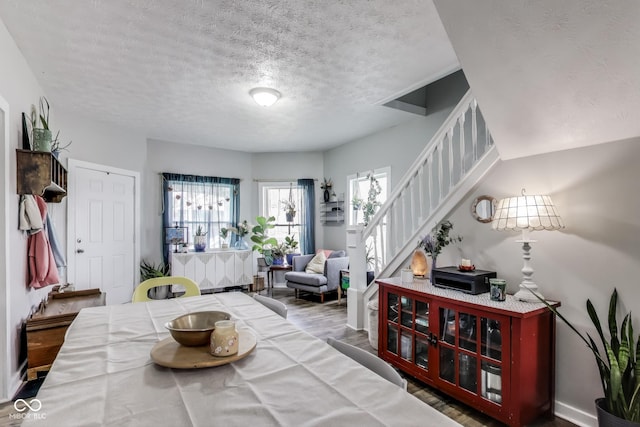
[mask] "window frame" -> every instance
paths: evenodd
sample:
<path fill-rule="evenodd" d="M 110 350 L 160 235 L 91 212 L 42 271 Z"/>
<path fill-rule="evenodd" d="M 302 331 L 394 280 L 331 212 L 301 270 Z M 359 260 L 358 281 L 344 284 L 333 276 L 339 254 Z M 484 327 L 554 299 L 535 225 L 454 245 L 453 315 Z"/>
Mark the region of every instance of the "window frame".
<path fill-rule="evenodd" d="M 361 182 L 368 181 L 367 176 L 373 172 L 374 176 L 380 181 L 381 176 L 386 178 L 386 185 L 381 185 L 383 188 L 383 192 L 379 197 L 384 194 L 384 199 L 379 199 L 382 205 L 384 204 L 390 195 L 391 189 L 391 169 L 390 165 L 385 167 L 378 168 L 371 170 L 371 169 L 354 174 L 348 175 L 346 180 L 348 197 L 348 208 L 347 223 L 349 226 L 353 226 L 364 223 L 362 222 L 363 216 L 360 210 L 357 217 L 360 222 L 356 223 L 356 216 L 353 207 L 353 199 L 355 191 L 354 182 L 357 180 Z M 359 197 L 366 201 L 367 196 L 367 192 L 361 192 Z"/>

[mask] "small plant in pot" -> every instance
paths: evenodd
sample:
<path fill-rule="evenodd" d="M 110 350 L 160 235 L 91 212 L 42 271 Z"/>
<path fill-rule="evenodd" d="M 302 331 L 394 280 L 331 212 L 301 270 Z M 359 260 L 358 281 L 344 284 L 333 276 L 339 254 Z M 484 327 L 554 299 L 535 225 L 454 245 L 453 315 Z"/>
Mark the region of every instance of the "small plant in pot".
<path fill-rule="evenodd" d="M 32 142 L 34 151 L 51 151 L 52 134 L 49 128 L 49 114 L 50 106 L 47 99 L 43 96 L 39 99 L 39 113 L 34 105 L 31 106 L 31 117 L 30 117 L 32 132 Z"/>
<path fill-rule="evenodd" d="M 196 252 L 204 252 L 206 248 L 207 239 L 206 235 L 208 233 L 203 231 L 202 226 L 198 226 L 196 230 L 196 232 L 194 236 L 194 248 Z"/>
<path fill-rule="evenodd" d="M 275 217 L 272 216 L 267 218 L 263 216 L 259 216 L 255 219 L 257 224 L 252 228 L 252 235 L 250 239 L 254 243 L 251 249 L 261 254 L 267 265 L 271 265 L 273 260 L 272 251 L 272 247 L 278 244 L 277 240 L 273 237 L 268 237 L 268 230 L 274 228 Z"/>
<path fill-rule="evenodd" d="M 586 304 L 587 312 L 600 338 L 602 348 L 599 348 L 593 338 L 587 333 L 586 337 L 581 333 L 554 307 L 534 293 L 552 311 L 574 332 L 581 338 L 593 354 L 599 371 L 604 397 L 596 400 L 599 426 L 623 426 L 636 427 L 640 426 L 640 365 L 638 361 L 640 354 L 640 335 L 636 337 L 634 341 L 631 313 L 625 315 L 619 329 L 617 321 L 617 310 L 618 292 L 614 289 L 609 302 L 608 321 L 608 340 L 604 333 L 600 321 L 593 305 L 589 299 Z"/>
<path fill-rule="evenodd" d="M 295 233 L 291 236 L 286 236 L 284 241 L 287 263 L 288 265 L 292 265 L 293 257 L 301 254 L 297 251 L 299 242 L 295 240 Z"/>
<path fill-rule="evenodd" d="M 272 249 L 273 265 L 283 265 L 286 253 L 286 245 L 283 243 L 277 243 Z"/>
<path fill-rule="evenodd" d="M 229 248 L 228 239 L 232 230 L 231 228 L 226 228 L 224 227 L 220 229 L 219 234 L 219 235 L 221 239 L 221 248 L 223 249 L 227 249 Z"/>
<path fill-rule="evenodd" d="M 296 205 L 294 201 L 290 199 L 289 200 L 285 199 L 284 198 L 281 202 L 283 206 L 283 209 L 285 213 L 287 222 L 293 222 L 296 214 Z"/>

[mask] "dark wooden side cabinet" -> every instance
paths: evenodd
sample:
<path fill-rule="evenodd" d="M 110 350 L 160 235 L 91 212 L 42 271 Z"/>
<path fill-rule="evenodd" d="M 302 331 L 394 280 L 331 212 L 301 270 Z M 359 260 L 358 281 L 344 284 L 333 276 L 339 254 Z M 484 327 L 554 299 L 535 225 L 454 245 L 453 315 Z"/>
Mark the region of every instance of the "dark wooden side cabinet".
<path fill-rule="evenodd" d="M 105 294 L 98 289 L 79 290 L 60 293 L 54 291 L 50 293 L 46 302 L 41 303 L 40 309 L 29 318 L 26 323 L 27 349 L 27 380 L 37 379 L 37 372 L 48 371 L 64 341 L 65 333 L 81 309 L 88 307 L 101 306 L 105 305 Z"/>
<path fill-rule="evenodd" d="M 379 279 L 379 356 L 408 374 L 510 426 L 522 426 L 540 417 L 553 415 L 555 364 L 555 315 L 541 303 L 528 303 L 517 301 L 509 294 L 504 302 L 490 301 L 489 294 L 469 295 L 458 291 L 433 287 L 428 280 L 415 279 L 412 283 L 403 284 L 399 278 Z"/>
<path fill-rule="evenodd" d="M 42 195 L 45 201 L 58 203 L 67 195 L 67 172 L 58 159 L 49 152 L 42 152 L 18 149 L 16 150 L 17 166 L 17 194 L 29 194 Z"/>

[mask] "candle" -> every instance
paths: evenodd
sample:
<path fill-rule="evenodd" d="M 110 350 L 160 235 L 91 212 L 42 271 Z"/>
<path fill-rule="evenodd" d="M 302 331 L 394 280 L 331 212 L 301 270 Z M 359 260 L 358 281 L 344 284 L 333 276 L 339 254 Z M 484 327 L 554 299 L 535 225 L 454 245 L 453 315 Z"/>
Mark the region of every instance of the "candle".
<path fill-rule="evenodd" d="M 472 260 L 466 259 L 462 259 L 461 262 L 461 266 L 466 267 L 470 267 L 472 266 L 471 261 Z"/>

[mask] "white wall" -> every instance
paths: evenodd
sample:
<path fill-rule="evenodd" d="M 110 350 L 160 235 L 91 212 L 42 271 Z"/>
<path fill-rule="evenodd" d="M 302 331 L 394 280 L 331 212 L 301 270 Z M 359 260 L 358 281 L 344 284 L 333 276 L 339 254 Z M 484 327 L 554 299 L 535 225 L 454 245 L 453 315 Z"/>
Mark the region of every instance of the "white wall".
<path fill-rule="evenodd" d="M 472 259 L 476 267 L 495 271 L 508 282 L 508 293 L 515 293 L 521 280 L 522 256 L 521 245 L 516 242 L 520 233 L 492 231 L 490 224 L 477 223 L 470 215 L 470 207 L 474 197 L 485 194 L 500 198 L 519 194 L 523 186 L 529 194 L 549 194 L 557 206 L 566 226 L 565 230 L 533 232 L 531 237 L 539 241 L 532 244 L 532 263 L 535 281 L 548 299 L 562 302 L 561 312 L 582 331 L 595 334 L 585 309 L 586 299 L 591 299 L 602 318 L 607 314 L 609 298 L 614 287 L 618 289 L 624 311 L 632 311 L 637 335 L 640 323 L 640 293 L 638 285 L 640 274 L 640 200 L 636 184 L 640 181 L 640 138 L 501 162 L 487 177 L 473 194 L 460 205 L 450 218 L 454 225 L 454 234 L 461 234 L 465 240 L 456 247 L 448 246 L 439 259 L 439 265 L 453 265 L 461 256 Z M 575 416 L 565 405 L 595 415 L 594 399 L 603 395 L 593 355 L 568 327 L 558 320 L 557 329 L 556 400 L 562 403 L 555 408 L 561 414 Z"/>
<path fill-rule="evenodd" d="M 333 189 L 337 194 L 344 193 L 348 197 L 346 176 L 386 166 L 391 166 L 391 187 L 392 191 L 419 154 L 424 148 L 469 88 L 462 72 L 459 71 L 432 84 L 427 87 L 427 116 L 423 117 L 416 116 L 407 122 L 327 151 L 324 155 L 324 176 L 333 180 Z M 324 225 L 324 238 L 327 249 L 346 248 L 346 236 L 345 225 Z"/>
<path fill-rule="evenodd" d="M 39 302 L 46 291 L 31 291 L 27 288 L 26 255 L 27 238 L 18 229 L 18 209 L 19 197 L 16 193 L 16 161 L 15 148 L 21 148 L 22 143 L 21 120 L 21 113 L 30 111 L 31 104 L 36 103 L 43 92 L 27 64 L 1 20 L 0 21 L 0 55 L 2 62 L 0 69 L 0 94 L 9 105 L 10 114 L 6 119 L 9 127 L 8 154 L 9 169 L 3 169 L 3 182 L 7 183 L 8 192 L 6 195 L 3 187 L 0 194 L 8 208 L 8 233 L 7 238 L 11 249 L 10 253 L 5 253 L 4 245 L 0 251 L 0 257 L 6 260 L 6 274 L 9 279 L 0 288 L 7 296 L 7 307 L 0 307 L 0 312 L 7 310 L 8 325 L 4 325 L 8 338 L 8 347 L 5 354 L 1 355 L 3 363 L 0 375 L 5 387 L 0 392 L 0 401 L 10 397 L 19 385 L 18 366 L 20 343 L 20 331 L 22 323 L 29 313 L 31 307 Z M 2 160 L 4 165 L 6 147 L 2 151 Z M 5 281 L 3 276 L 0 280 Z"/>

